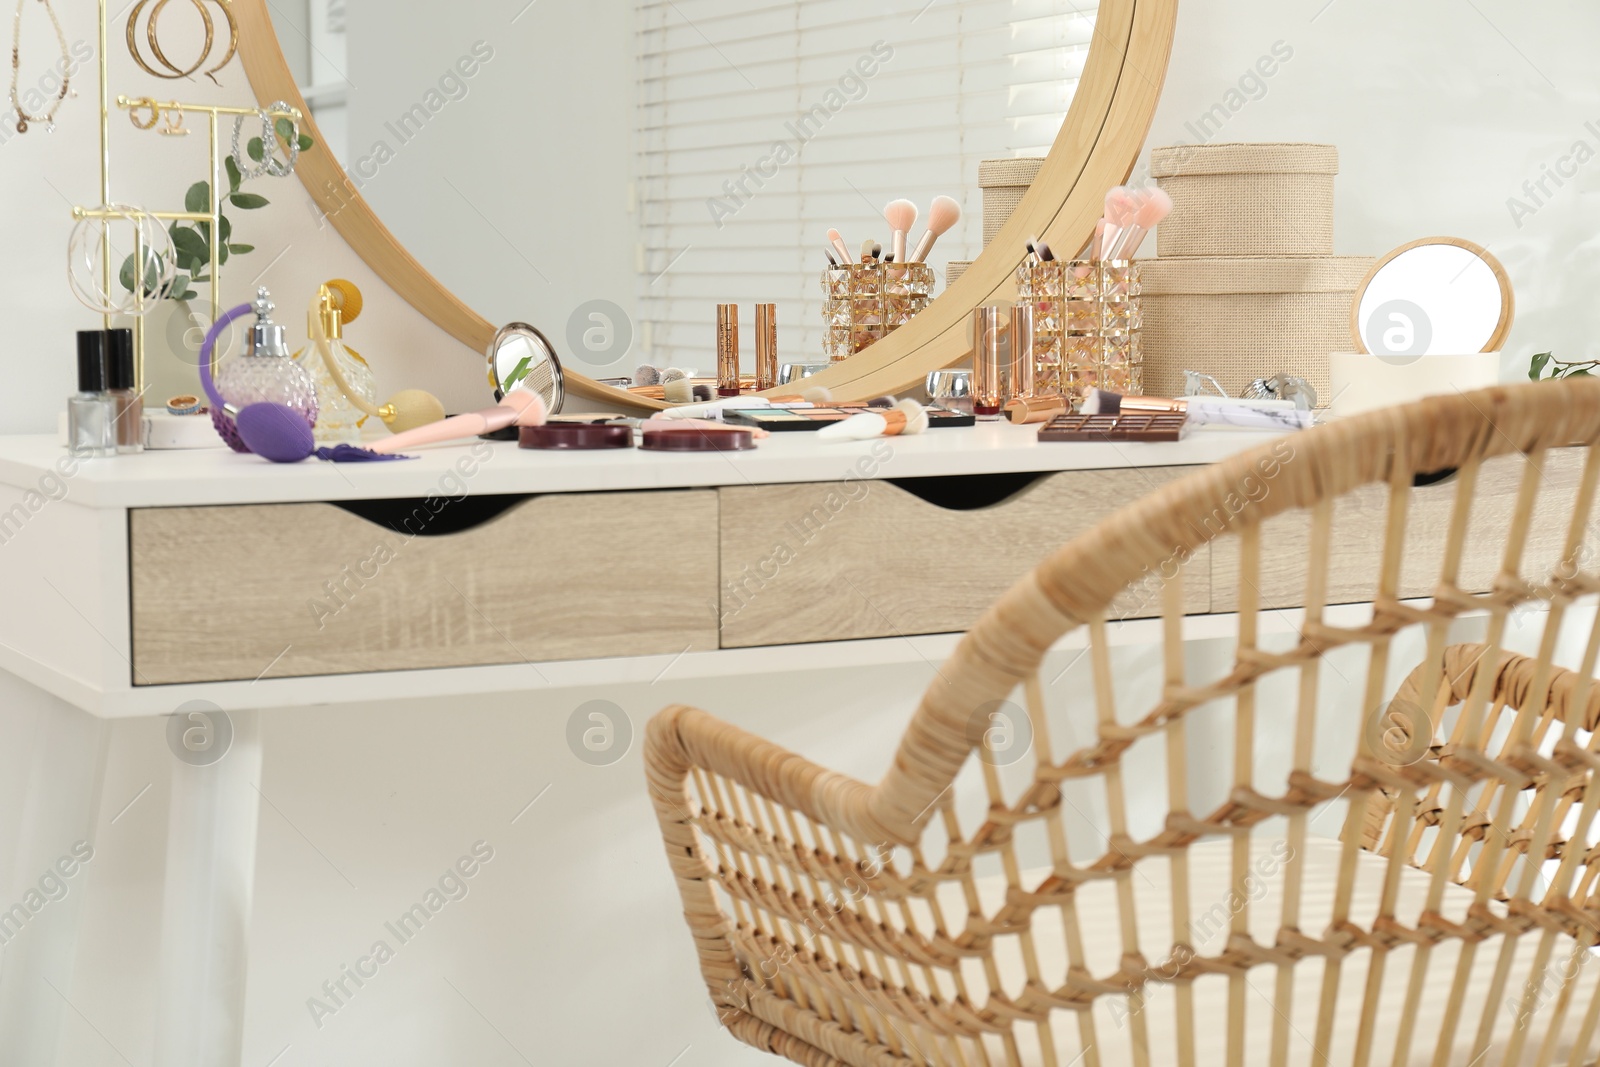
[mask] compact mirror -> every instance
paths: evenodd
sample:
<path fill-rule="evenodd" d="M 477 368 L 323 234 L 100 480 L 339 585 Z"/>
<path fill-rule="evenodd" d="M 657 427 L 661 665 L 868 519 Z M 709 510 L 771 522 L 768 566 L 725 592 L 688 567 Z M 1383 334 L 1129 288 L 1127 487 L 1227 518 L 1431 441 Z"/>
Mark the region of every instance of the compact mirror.
<path fill-rule="evenodd" d="M 1387 358 L 1458 355 L 1497 351 L 1508 336 L 1514 315 L 1514 296 L 1509 278 L 1501 263 L 1481 246 L 1457 238 L 1429 238 L 1408 244 L 1383 257 L 1357 291 L 1353 309 L 1353 329 L 1359 352 Z"/>
<path fill-rule="evenodd" d="M 495 388 L 497 399 L 514 389 L 530 389 L 541 395 L 550 414 L 559 413 L 564 402 L 565 391 L 562 367 L 553 346 L 539 330 L 525 323 L 513 322 L 501 328 L 495 335 L 487 351 L 488 382 Z"/>

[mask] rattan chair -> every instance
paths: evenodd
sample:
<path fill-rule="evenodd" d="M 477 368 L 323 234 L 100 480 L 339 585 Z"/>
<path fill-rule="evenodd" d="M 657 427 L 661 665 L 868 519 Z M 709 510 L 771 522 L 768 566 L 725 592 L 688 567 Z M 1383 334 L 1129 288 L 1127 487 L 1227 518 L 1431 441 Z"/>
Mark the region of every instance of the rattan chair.
<path fill-rule="evenodd" d="M 1600 639 L 1591 609 L 1600 590 L 1589 523 L 1600 473 L 1600 380 L 1510 387 L 1431 400 L 1318 428 L 1201 470 L 1128 507 L 1061 549 L 1003 595 L 964 638 L 922 698 L 886 774 L 875 787 L 829 770 L 690 707 L 668 707 L 650 722 L 645 753 L 649 786 L 706 984 L 725 1026 L 746 1043 L 812 1067 L 884 1065 L 1412 1064 L 1591 1063 L 1600 1008 L 1600 967 L 1589 966 L 1600 931 L 1595 663 Z M 1237 597 L 1220 671 L 1200 673 L 1185 656 L 1184 584 L 1198 580 Z M 1153 593 L 1163 612 L 1151 627 L 1165 669 L 1139 704 L 1117 666 L 1113 624 Z M 1038 676 L 1044 655 L 1077 629 L 1086 657 L 1076 751 L 1059 753 L 1061 687 Z M 986 726 L 1019 689 L 1033 741 L 1022 764 L 993 759 Z M 1191 726 L 1223 724 L 1216 766 L 1198 766 Z M 1221 777 L 1220 803 L 1191 811 L 1192 771 Z M 1142 833 L 1128 811 L 1155 800 L 1165 815 Z M 1335 666 L 1360 700 L 1325 698 Z M 1363 553 L 1350 553 L 1347 529 L 1380 532 Z M 1533 626 L 1532 657 L 1502 651 Z M 1097 816 L 1081 815 L 1087 794 L 1104 799 Z M 962 805 L 968 786 L 979 794 L 976 819 Z M 1349 574 L 1351 558 L 1368 559 L 1364 580 Z M 1085 823 L 1104 831 L 1086 852 Z"/>

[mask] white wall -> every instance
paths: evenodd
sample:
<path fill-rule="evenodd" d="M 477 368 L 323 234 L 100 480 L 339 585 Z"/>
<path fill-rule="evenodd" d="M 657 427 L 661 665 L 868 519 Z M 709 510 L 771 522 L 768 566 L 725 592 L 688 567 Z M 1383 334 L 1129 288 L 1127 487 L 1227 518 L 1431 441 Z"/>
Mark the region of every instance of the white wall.
<path fill-rule="evenodd" d="M 1525 374 L 1528 355 L 1554 348 L 1559 358 L 1593 358 L 1600 350 L 1591 307 L 1600 272 L 1600 78 L 1593 64 L 1592 46 L 1600 37 L 1600 7 L 1580 0 L 1558 0 L 1535 7 L 1512 0 L 1406 0 L 1402 3 L 1373 0 L 1183 0 L 1175 52 L 1149 143 L 1155 146 L 1201 141 L 1192 129 L 1278 41 L 1287 42 L 1294 56 L 1209 139 L 1216 141 L 1315 141 L 1339 146 L 1342 171 L 1336 185 L 1336 252 L 1378 256 L 1415 238 L 1437 235 L 1461 236 L 1485 246 L 1505 264 L 1515 286 L 1519 317 L 1505 349 L 1513 376 Z M 1551 183 L 1544 207 L 1517 223 L 1506 201 L 1515 196 L 1531 204 L 1522 188 L 1565 157 L 1585 141 L 1590 159 L 1562 189 Z M 1148 174 L 1147 155 L 1136 173 Z"/>
<path fill-rule="evenodd" d="M 575 697 L 480 700 L 471 705 L 282 710 L 264 716 L 266 759 L 246 1063 L 321 1064 L 671 1063 L 699 1066 L 770 1063 L 714 1031 L 645 796 L 637 749 L 613 768 L 584 767 L 566 750 L 562 731 Z M 1505 0 L 1477 2 L 1510 43 L 1467 6 L 1436 0 L 1337 0 L 1312 23 L 1318 2 L 1185 0 L 1177 48 L 1152 143 L 1174 143 L 1276 39 L 1292 42 L 1296 57 L 1225 128 L 1224 138 L 1332 140 L 1343 148 L 1338 241 L 1341 252 L 1378 253 L 1417 235 L 1452 232 L 1486 242 L 1512 269 L 1522 307 L 1514 347 L 1592 353 L 1587 297 L 1597 286 L 1593 167 L 1518 231 L 1504 202 L 1600 118 L 1588 51 L 1600 37 L 1593 9 L 1575 1 L 1548 5 L 1536 24 Z M 53 850 L 38 834 L 96 833 L 97 856 L 73 891 L 84 914 L 68 991 L 76 1011 L 57 1009 L 64 1039 L 59 1063 L 82 1067 L 149 1062 L 168 762 L 159 722 L 114 725 L 101 796 L 82 783 L 33 790 L 61 809 L 45 819 L 10 792 L 0 819 L 6 901 Z M 0 432 L 47 431 L 72 383 L 72 331 L 97 321 L 71 301 L 60 273 L 72 202 L 96 198 L 92 99 L 84 95 L 63 107 L 58 134 L 32 133 L 0 144 L 0 204 L 4 204 Z M 699 683 L 595 690 L 627 710 L 636 727 L 668 701 L 692 701 L 843 770 L 876 778 L 930 669 L 895 668 L 847 675 L 798 673 L 761 684 Z M 330 230 L 319 230 L 296 183 L 269 182 L 274 208 L 239 222 L 260 250 L 242 262 L 296 304 L 325 276 L 349 276 L 366 288 L 370 310 L 350 334 L 377 366 L 381 391 L 422 385 L 461 408 L 482 398 L 478 359 L 386 293 Z M 476 839 L 492 842 L 497 856 L 458 903 L 320 1031 L 311 1025 L 304 1001 Z M 99 743 L 80 715 L 46 703 L 0 720 L 13 771 L 50 759 L 92 769 Z M 138 135 L 123 121 L 117 129 L 118 196 L 154 204 L 182 194 L 199 148 Z M 138 73 L 114 47 L 114 80 L 119 91 L 175 91 Z M 494 242 L 467 221 L 447 256 L 475 255 Z M 93 38 L 87 5 L 61 5 L 69 39 Z M 547 138 L 545 155 L 564 164 L 586 156 L 563 136 Z M 249 94 L 237 65 L 224 73 L 222 98 L 242 102 Z M 546 784 L 551 791 L 513 826 L 509 819 Z M 249 276 L 236 270 L 229 298 L 244 299 Z M 40 698 L 8 687 L 3 707 Z M 2 985 L 17 964 L 0 953 Z M 205 99 L 205 85 L 181 86 L 182 93 Z M 538 3 L 523 22 L 560 7 Z M 559 107 L 585 84 L 575 76 Z"/>

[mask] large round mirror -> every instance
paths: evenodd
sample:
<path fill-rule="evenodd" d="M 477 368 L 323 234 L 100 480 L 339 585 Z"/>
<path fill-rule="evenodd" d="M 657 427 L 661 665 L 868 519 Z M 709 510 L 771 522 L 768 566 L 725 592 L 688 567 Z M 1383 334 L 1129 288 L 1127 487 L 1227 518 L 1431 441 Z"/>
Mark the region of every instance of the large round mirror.
<path fill-rule="evenodd" d="M 777 304 L 780 363 L 823 361 L 822 277 L 829 229 L 838 229 L 853 256 L 866 240 L 893 247 L 884 206 L 901 197 L 921 208 L 908 242 L 915 248 L 935 195 L 954 197 L 964 216 L 934 247 L 935 303 L 908 326 L 828 374 L 834 382 L 887 372 L 903 387 L 961 356 L 965 311 L 1007 284 L 1028 232 L 1050 233 L 1063 246 L 1088 233 L 1105 189 L 1126 174 L 1148 127 L 1171 39 L 1176 0 L 1056 0 L 1019 4 L 972 0 L 865 6 L 840 0 L 795 0 L 754 6 L 730 0 L 610 0 L 574 5 L 508 0 L 450 7 L 406 0 L 237 0 L 245 61 L 256 93 L 302 99 L 320 136 L 299 170 L 329 220 L 403 297 L 480 352 L 501 321 L 535 324 L 559 349 L 571 392 L 610 401 L 597 381 L 629 376 L 638 364 L 712 370 L 716 303 Z M 952 312 L 941 308 L 947 264 L 980 259 L 985 222 L 977 169 L 983 160 L 1052 154 L 993 257 L 966 274 Z"/>

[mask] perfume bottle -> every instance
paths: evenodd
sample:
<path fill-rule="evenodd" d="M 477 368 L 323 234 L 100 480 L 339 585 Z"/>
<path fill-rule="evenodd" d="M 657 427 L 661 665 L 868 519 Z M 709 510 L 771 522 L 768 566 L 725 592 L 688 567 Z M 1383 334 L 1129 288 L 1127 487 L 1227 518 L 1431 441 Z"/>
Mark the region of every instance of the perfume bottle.
<path fill-rule="evenodd" d="M 102 329 L 77 332 L 78 394 L 68 398 L 68 447 L 72 454 L 83 457 L 102 457 L 116 455 L 114 432 L 114 410 L 112 398 L 106 391 L 106 334 Z"/>
<path fill-rule="evenodd" d="M 143 397 L 136 386 L 136 375 L 133 331 L 127 327 L 107 330 L 107 388 L 113 404 L 115 450 L 120 454 L 135 454 L 143 451 Z"/>
<path fill-rule="evenodd" d="M 295 354 L 294 359 L 308 372 L 315 384 L 319 412 L 313 434 L 318 444 L 359 443 L 362 423 L 366 416 L 339 387 L 330 373 L 318 347 L 312 342 Z M 343 312 L 336 302 L 335 292 L 325 285 L 321 291 L 318 310 L 308 315 L 307 334 L 314 334 L 317 326 L 311 315 L 319 317 L 335 362 L 349 387 L 371 406 L 376 406 L 376 385 L 370 365 L 342 341 Z"/>
<path fill-rule="evenodd" d="M 309 426 L 315 427 L 318 411 L 316 387 L 309 374 L 291 356 L 285 344 L 283 326 L 272 321 L 271 313 L 275 308 L 267 288 L 259 288 L 255 308 L 257 320 L 251 329 L 246 352 L 225 362 L 216 373 L 216 386 L 229 411 L 212 410 L 213 423 L 219 434 L 237 452 L 248 452 L 247 448 L 237 434 L 232 415 L 251 403 L 267 401 L 287 406 L 303 415 Z"/>

